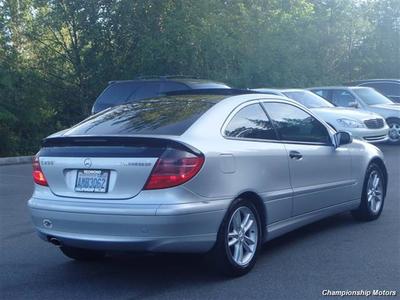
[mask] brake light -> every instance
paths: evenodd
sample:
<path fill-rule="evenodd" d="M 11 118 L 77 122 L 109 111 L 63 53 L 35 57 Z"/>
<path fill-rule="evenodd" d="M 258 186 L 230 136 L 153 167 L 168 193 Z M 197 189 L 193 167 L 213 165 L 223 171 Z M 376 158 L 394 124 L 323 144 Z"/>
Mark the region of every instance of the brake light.
<path fill-rule="evenodd" d="M 167 149 L 158 160 L 144 188 L 145 190 L 169 188 L 180 185 L 188 181 L 198 173 L 204 162 L 204 156 L 200 155 L 196 155 L 185 151 L 174 149 Z"/>
<path fill-rule="evenodd" d="M 37 157 L 36 155 L 33 160 L 33 173 L 32 173 L 34 181 L 36 184 L 44 186 L 48 186 L 47 180 L 46 179 L 41 168 L 38 155 Z"/>

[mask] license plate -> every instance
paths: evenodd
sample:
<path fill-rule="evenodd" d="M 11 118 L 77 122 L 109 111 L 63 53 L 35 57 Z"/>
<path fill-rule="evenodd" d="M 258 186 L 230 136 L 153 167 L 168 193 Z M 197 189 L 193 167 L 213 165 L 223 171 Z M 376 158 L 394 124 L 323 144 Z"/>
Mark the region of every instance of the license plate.
<path fill-rule="evenodd" d="M 80 192 L 105 193 L 108 191 L 109 174 L 109 170 L 78 170 L 76 180 L 75 187 L 75 191 Z"/>

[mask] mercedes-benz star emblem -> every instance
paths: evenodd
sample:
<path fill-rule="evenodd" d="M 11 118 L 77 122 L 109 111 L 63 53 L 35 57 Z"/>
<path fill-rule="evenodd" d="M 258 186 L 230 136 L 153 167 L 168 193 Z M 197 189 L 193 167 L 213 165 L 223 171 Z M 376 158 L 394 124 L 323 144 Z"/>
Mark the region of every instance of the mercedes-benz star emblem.
<path fill-rule="evenodd" d="M 92 166 L 92 162 L 90 158 L 86 158 L 84 161 L 84 166 L 88 168 L 90 168 Z"/>

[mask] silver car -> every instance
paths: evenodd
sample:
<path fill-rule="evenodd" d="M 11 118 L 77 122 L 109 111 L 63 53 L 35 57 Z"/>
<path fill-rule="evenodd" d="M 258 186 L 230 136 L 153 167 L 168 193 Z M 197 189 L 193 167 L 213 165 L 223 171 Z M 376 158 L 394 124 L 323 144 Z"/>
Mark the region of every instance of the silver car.
<path fill-rule="evenodd" d="M 262 92 L 284 96 L 294 100 L 307 107 L 318 116 L 320 117 L 332 127 L 338 131 L 347 131 L 351 133 L 353 137 L 362 140 L 372 143 L 381 143 L 388 140 L 388 136 L 389 128 L 384 118 L 375 113 L 363 110 L 356 110 L 352 108 L 336 107 L 332 104 L 323 98 L 310 91 L 301 89 L 271 89 L 259 88 L 261 89 L 253 89 L 258 92 Z"/>
<path fill-rule="evenodd" d="M 306 224 L 340 212 L 351 211 L 356 219 L 368 221 L 377 219 L 382 212 L 388 176 L 381 151 L 373 145 L 360 141 L 352 141 L 351 135 L 345 132 L 334 132 L 327 124 L 305 108 L 282 97 L 261 94 L 233 95 L 185 95 L 164 97 L 131 103 L 111 108 L 89 118 L 69 129 L 46 138 L 33 163 L 34 192 L 28 203 L 34 224 L 41 238 L 58 246 L 66 256 L 79 260 L 100 259 L 114 250 L 208 253 L 215 266 L 225 273 L 235 276 L 245 274 L 253 267 L 261 244 Z"/>
<path fill-rule="evenodd" d="M 374 112 L 384 117 L 389 127 L 389 142 L 395 144 L 400 144 L 400 103 L 395 103 L 374 89 L 369 87 L 348 87 L 340 86 L 338 87 L 322 87 L 310 88 L 311 91 L 326 99 L 337 106 L 344 107 L 349 107 Z"/>

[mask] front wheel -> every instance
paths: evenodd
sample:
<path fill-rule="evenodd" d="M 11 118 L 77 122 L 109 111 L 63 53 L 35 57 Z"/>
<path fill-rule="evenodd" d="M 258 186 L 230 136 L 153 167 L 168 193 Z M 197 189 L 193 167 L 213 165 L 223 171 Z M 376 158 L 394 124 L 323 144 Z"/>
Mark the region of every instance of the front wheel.
<path fill-rule="evenodd" d="M 213 261 L 218 269 L 226 275 L 233 276 L 240 276 L 245 274 L 251 270 L 255 263 L 260 246 L 261 240 L 261 227 L 259 214 L 255 206 L 251 201 L 243 199 L 237 199 L 230 207 L 221 225 L 218 235 L 216 244 L 212 252 Z"/>
<path fill-rule="evenodd" d="M 371 221 L 377 219 L 380 215 L 383 209 L 385 194 L 385 190 L 386 186 L 385 181 L 382 170 L 377 164 L 373 163 L 367 169 L 363 187 L 362 197 L 360 205 L 357 209 L 352 211 L 352 215 L 358 220 L 365 221 Z"/>
<path fill-rule="evenodd" d="M 389 139 L 389 143 L 394 144 L 399 144 L 400 142 L 400 120 L 394 119 L 392 119 L 387 121 L 389 128 L 389 133 L 388 135 Z"/>

